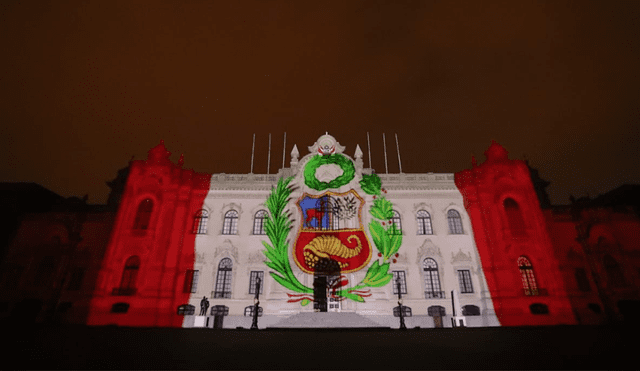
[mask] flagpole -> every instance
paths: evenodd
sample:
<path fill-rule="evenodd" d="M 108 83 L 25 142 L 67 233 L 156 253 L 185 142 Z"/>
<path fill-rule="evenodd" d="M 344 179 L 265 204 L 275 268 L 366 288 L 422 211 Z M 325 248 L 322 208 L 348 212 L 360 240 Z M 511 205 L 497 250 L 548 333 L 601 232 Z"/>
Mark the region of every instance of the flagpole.
<path fill-rule="evenodd" d="M 370 145 L 369 132 L 367 132 L 367 138 L 368 148 L 369 164 L 369 168 L 372 169 L 371 162 L 371 156 Z"/>
<path fill-rule="evenodd" d="M 385 133 L 383 133 L 383 141 L 384 151 L 385 165 L 385 169 L 387 175 L 388 173 L 387 154 L 386 147 L 386 140 Z"/>
<path fill-rule="evenodd" d="M 253 167 L 254 159 L 255 141 L 255 134 L 254 132 L 253 137 L 252 151 L 251 162 L 251 169 L 250 173 L 253 174 Z"/>
<path fill-rule="evenodd" d="M 269 174 L 270 162 L 270 157 L 271 141 L 271 133 L 269 133 L 269 138 L 268 155 L 268 159 L 267 174 Z"/>
<path fill-rule="evenodd" d="M 399 169 L 401 174 L 402 173 L 401 160 L 400 155 L 398 142 L 398 138 L 397 133 L 395 135 L 397 150 L 399 165 Z"/>
<path fill-rule="evenodd" d="M 285 158 L 286 142 L 286 133 L 285 131 L 284 136 L 283 151 L 282 168 L 286 167 L 285 166 Z"/>

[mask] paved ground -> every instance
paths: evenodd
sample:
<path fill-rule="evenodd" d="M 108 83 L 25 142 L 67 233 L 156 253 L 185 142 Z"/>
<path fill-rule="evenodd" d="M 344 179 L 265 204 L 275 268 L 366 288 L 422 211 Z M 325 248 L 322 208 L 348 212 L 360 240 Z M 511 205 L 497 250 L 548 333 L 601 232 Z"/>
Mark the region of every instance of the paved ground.
<path fill-rule="evenodd" d="M 24 369 L 314 369 L 564 369 L 568 368 L 589 369 L 636 368 L 638 351 L 637 330 L 618 326 L 600 327 L 578 326 L 512 328 L 493 328 L 381 330 L 352 329 L 346 330 L 258 330 L 160 329 L 68 326 L 64 327 L 40 325 L 16 330 L 5 328 L 10 343 L 4 358 L 5 367 Z"/>

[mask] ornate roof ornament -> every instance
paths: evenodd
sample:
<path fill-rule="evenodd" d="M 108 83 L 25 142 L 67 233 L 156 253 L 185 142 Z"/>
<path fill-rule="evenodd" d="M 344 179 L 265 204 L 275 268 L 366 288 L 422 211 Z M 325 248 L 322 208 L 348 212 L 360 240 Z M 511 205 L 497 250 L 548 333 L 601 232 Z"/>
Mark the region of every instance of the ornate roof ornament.
<path fill-rule="evenodd" d="M 339 144 L 334 137 L 327 133 L 324 135 L 320 136 L 314 145 L 308 147 L 310 153 L 316 153 L 320 155 L 328 155 L 336 153 L 343 153 L 345 147 Z"/>

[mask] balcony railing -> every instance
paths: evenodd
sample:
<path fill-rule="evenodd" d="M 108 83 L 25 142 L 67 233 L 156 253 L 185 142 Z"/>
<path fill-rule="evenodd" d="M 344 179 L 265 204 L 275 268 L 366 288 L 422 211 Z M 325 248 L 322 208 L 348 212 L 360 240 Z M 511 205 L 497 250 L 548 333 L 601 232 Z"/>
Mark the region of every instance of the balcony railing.
<path fill-rule="evenodd" d="M 427 299 L 432 298 L 437 298 L 444 299 L 445 297 L 445 292 L 443 291 L 425 291 L 425 296 Z"/>
<path fill-rule="evenodd" d="M 231 298 L 231 293 L 230 291 L 226 292 L 217 292 L 215 291 L 211 293 L 211 297 L 214 298 Z"/>
<path fill-rule="evenodd" d="M 542 288 L 530 289 L 525 289 L 527 288 L 523 289 L 523 292 L 525 296 L 548 296 L 548 292 L 547 289 Z"/>
<path fill-rule="evenodd" d="M 136 294 L 137 290 L 136 288 L 123 288 L 117 287 L 119 288 L 114 288 L 112 291 L 112 295 L 117 296 L 132 296 Z"/>

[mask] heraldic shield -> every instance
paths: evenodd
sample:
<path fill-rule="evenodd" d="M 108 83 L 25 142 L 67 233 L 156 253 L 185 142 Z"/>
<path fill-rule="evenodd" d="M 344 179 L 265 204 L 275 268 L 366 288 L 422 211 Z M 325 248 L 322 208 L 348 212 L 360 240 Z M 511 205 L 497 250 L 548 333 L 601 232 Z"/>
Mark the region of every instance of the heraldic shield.
<path fill-rule="evenodd" d="M 372 250 L 362 224 L 361 213 L 364 204 L 363 200 L 353 189 L 345 193 L 326 192 L 321 195 L 312 195 L 304 193 L 297 203 L 299 209 L 301 213 L 301 223 L 293 253 L 294 259 L 299 268 L 307 273 L 312 274 L 319 268 L 318 263 L 329 260 L 337 261 L 341 273 L 347 273 L 359 270 L 366 266 L 371 258 Z"/>

